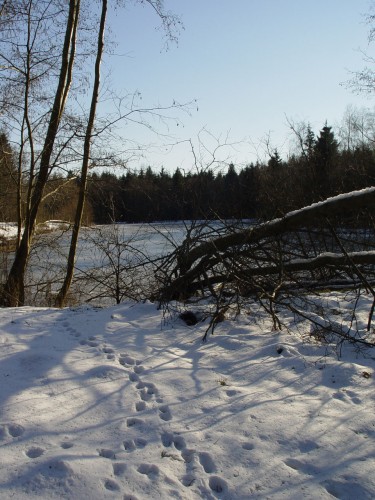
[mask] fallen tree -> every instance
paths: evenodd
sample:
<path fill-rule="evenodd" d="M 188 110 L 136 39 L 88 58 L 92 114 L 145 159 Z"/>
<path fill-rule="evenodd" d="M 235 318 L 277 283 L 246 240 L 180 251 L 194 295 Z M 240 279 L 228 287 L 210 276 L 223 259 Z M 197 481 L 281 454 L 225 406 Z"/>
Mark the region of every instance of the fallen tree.
<path fill-rule="evenodd" d="M 158 268 L 156 272 L 160 285 L 156 298 L 162 304 L 172 300 L 184 301 L 193 297 L 214 297 L 217 306 L 210 325 L 213 327 L 221 311 L 228 308 L 228 302 L 238 303 L 240 297 L 253 297 L 265 307 L 272 317 L 275 328 L 280 328 L 281 324 L 276 311 L 278 305 L 297 311 L 296 300 L 320 290 L 363 290 L 374 298 L 368 321 L 368 330 L 370 330 L 375 304 L 375 230 L 371 214 L 375 204 L 375 186 L 364 189 L 340 195 L 289 213 L 282 217 L 270 221 L 244 226 L 240 224 L 222 224 L 218 236 L 213 237 L 209 230 L 200 227 L 198 231 L 188 231 L 186 238 L 173 254 L 168 256 Z"/>

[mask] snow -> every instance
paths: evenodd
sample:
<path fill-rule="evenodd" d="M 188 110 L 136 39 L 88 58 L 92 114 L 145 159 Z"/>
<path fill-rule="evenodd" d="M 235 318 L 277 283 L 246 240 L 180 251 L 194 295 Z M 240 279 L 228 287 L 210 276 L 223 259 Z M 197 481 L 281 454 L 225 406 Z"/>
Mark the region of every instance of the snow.
<path fill-rule="evenodd" d="M 189 327 L 174 314 L 164 314 L 152 303 L 139 304 L 126 303 L 106 308 L 81 307 L 64 309 L 32 308 L 0 309 L 0 442 L 1 448 L 0 495 L 1 499 L 145 499 L 332 499 L 375 498 L 375 392 L 374 381 L 375 353 L 371 350 L 359 352 L 352 347 L 343 348 L 339 360 L 329 346 L 317 343 L 289 318 L 291 329 L 273 333 L 268 320 L 250 311 L 219 324 L 207 343 L 201 342 L 208 320 Z M 360 308 L 367 311 L 372 299 L 364 297 Z M 364 312 L 356 314 L 358 323 L 367 321 Z"/>
<path fill-rule="evenodd" d="M 13 239 L 17 237 L 17 225 L 16 223 L 12 223 L 0 222 L 0 238 L 7 239 Z"/>

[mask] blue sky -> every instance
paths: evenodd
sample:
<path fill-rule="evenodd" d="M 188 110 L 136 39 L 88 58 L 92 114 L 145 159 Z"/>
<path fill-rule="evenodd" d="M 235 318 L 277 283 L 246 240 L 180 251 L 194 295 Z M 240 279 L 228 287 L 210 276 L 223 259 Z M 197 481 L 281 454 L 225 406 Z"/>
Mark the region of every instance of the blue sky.
<path fill-rule="evenodd" d="M 121 130 L 124 137 L 146 144 L 151 143 L 160 145 L 160 149 L 150 148 L 144 158 L 134 163 L 134 167 L 150 164 L 157 169 L 163 166 L 171 171 L 178 167 L 189 170 L 194 160 L 188 141 L 172 148 L 161 145 L 179 140 L 193 140 L 199 158 L 197 137 L 202 128 L 210 132 L 201 134 L 202 143 L 210 152 L 221 142 L 237 143 L 235 147 L 221 148 L 218 152 L 218 158 L 231 161 L 240 166 L 264 156 L 267 140 L 283 154 L 287 154 L 290 148 L 290 134 L 286 117 L 295 122 L 309 122 L 317 134 L 325 121 L 334 126 L 340 122 L 348 105 L 373 108 L 375 98 L 355 95 L 342 84 L 350 78 L 350 71 L 361 70 L 365 65 L 361 50 L 374 51 L 367 44 L 368 28 L 364 18 L 371 10 L 371 0 L 165 0 L 165 7 L 181 17 L 185 28 L 180 34 L 178 46 L 171 44 L 168 51 L 163 50 L 165 41 L 157 17 L 149 7 L 132 4 L 110 16 L 111 29 L 117 42 L 116 53 L 108 62 L 106 68 L 111 67 L 112 84 L 119 94 L 138 90 L 142 95 L 142 106 L 170 104 L 173 100 L 187 102 L 196 99 L 198 104 L 192 107 L 190 115 L 181 113 L 182 124 L 169 123 L 168 133 L 175 139 L 158 138 L 148 130 L 129 124 Z M 163 123 L 155 123 L 162 134 L 168 132 Z M 210 155 L 206 154 L 202 162 L 210 162 Z"/>

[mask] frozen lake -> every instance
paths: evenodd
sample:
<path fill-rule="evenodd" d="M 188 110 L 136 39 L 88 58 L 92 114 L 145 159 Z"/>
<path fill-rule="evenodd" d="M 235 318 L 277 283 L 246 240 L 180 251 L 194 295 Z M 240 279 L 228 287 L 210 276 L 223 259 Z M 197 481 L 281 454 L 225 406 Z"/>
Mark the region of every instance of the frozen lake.
<path fill-rule="evenodd" d="M 115 224 L 82 228 L 77 249 L 75 276 L 71 294 L 71 303 L 87 302 L 112 304 L 120 298 L 136 298 L 136 292 L 146 285 L 150 288 L 155 285 L 155 269 L 158 263 L 158 259 L 173 252 L 183 241 L 188 233 L 193 238 L 217 237 L 224 229 L 225 223 L 218 221 L 168 222 L 149 224 Z M 36 236 L 30 258 L 26 283 L 27 304 L 35 305 L 53 305 L 53 295 L 59 290 L 64 275 L 70 243 L 70 229 L 55 227 L 53 231 Z M 11 264 L 12 255 L 8 255 L 8 264 L 3 265 L 3 276 Z"/>

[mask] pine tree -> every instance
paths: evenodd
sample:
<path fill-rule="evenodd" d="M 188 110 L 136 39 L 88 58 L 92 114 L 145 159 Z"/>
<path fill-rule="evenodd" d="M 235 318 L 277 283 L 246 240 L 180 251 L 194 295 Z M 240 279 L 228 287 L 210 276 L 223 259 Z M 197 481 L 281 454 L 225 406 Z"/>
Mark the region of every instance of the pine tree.
<path fill-rule="evenodd" d="M 318 199 L 325 199 L 333 193 L 334 189 L 330 182 L 338 153 L 338 143 L 335 138 L 331 128 L 325 124 L 316 140 L 314 148 L 314 166 L 315 188 L 315 194 Z"/>

